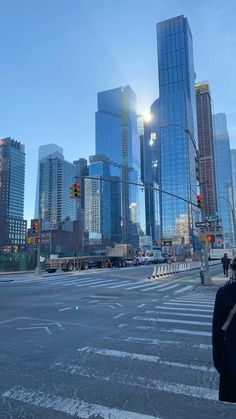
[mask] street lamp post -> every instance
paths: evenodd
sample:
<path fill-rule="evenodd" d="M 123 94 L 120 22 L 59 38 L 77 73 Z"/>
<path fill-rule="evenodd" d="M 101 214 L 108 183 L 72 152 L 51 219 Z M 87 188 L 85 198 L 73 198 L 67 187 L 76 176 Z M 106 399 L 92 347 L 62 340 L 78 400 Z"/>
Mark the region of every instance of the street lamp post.
<path fill-rule="evenodd" d="M 209 267 L 208 254 L 207 244 L 206 235 L 206 229 L 205 231 L 204 252 L 204 266 L 205 270 L 204 281 L 204 285 L 210 285 L 211 283 L 211 279 Z M 199 155 L 194 137 L 190 130 L 186 127 L 183 126 L 179 124 L 164 124 L 159 127 L 161 128 L 170 127 L 172 126 L 182 128 L 184 131 L 189 137 L 193 145 L 196 154 L 195 158 L 198 165 L 198 170 L 199 168 Z M 202 221 L 205 221 L 205 215 L 204 210 L 205 209 L 201 208 L 201 213 Z M 191 188 L 190 169 L 189 171 L 189 188 Z M 200 193 L 201 191 L 201 183 L 199 183 L 200 189 Z M 188 160 L 188 164 L 189 166 L 189 162 Z M 196 178 L 197 180 L 197 175 Z M 188 155 L 189 156 L 189 152 Z M 189 161 L 189 157 L 188 158 Z"/>
<path fill-rule="evenodd" d="M 221 196 L 218 196 L 218 198 L 223 199 L 227 202 L 231 210 L 232 220 L 233 224 L 234 240 L 234 245 L 236 248 L 236 234 L 235 217 L 235 211 L 232 205 L 232 204 L 229 199 Z"/>

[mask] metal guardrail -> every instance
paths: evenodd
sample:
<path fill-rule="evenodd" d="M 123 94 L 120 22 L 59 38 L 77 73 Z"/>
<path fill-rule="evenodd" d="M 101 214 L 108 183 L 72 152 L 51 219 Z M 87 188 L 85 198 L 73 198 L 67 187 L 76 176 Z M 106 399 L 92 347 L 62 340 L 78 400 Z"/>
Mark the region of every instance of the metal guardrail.
<path fill-rule="evenodd" d="M 165 264 L 155 265 L 153 271 L 152 275 L 148 278 L 151 279 L 160 278 L 173 275 L 176 274 L 181 273 L 192 270 L 201 268 L 201 263 L 200 261 L 198 262 L 179 263 Z M 213 265 L 220 264 L 213 261 L 211 261 L 210 263 L 211 267 Z"/>

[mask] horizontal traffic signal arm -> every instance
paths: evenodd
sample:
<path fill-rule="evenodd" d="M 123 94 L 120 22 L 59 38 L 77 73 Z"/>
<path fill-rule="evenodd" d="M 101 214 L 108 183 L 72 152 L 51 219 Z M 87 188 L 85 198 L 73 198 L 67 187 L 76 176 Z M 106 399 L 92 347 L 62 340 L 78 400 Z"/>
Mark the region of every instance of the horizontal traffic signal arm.
<path fill-rule="evenodd" d="M 190 204 L 195 207 L 198 208 L 199 208 L 197 204 L 191 201 L 181 197 L 175 194 L 156 187 L 150 186 L 150 184 L 145 185 L 145 184 L 140 183 L 131 181 L 127 181 L 118 179 L 111 178 L 113 179 L 108 178 L 91 176 L 75 176 L 78 177 L 80 179 L 85 179 L 100 180 L 104 181 L 111 182 L 123 183 L 129 185 L 133 185 L 137 186 L 141 188 L 148 189 L 161 192 L 162 193 L 176 198 Z"/>

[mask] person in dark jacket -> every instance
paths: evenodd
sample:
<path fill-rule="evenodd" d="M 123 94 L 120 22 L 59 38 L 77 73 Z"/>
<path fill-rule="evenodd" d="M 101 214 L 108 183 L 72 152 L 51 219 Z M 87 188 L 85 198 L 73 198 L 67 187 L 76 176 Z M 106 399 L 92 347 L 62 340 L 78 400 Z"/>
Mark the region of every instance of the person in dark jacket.
<path fill-rule="evenodd" d="M 212 337 L 213 360 L 215 368 L 216 368 L 220 375 L 219 394 L 219 401 L 233 402 L 236 403 L 236 313 L 231 316 L 231 320 L 229 323 L 229 315 L 231 311 L 236 303 L 236 258 L 233 259 L 232 264 L 233 275 L 229 282 L 218 290 L 216 295 L 213 318 Z M 226 331 L 222 330 L 222 326 L 228 324 Z"/>
<path fill-rule="evenodd" d="M 230 264 L 230 260 L 227 255 L 227 253 L 225 253 L 221 260 L 221 262 L 223 265 L 223 270 L 224 276 L 228 277 L 228 269 Z"/>

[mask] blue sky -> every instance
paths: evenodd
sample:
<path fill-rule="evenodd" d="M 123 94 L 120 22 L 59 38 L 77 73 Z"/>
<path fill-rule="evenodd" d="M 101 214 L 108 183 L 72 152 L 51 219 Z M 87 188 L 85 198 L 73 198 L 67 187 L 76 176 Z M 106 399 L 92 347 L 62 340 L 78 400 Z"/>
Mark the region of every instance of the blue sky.
<path fill-rule="evenodd" d="M 94 154 L 94 116 L 97 92 L 129 83 L 136 93 L 140 112 L 148 111 L 150 105 L 158 96 L 156 40 L 155 26 L 157 22 L 182 14 L 188 18 L 193 35 L 195 66 L 198 81 L 209 80 L 215 113 L 224 111 L 227 115 L 228 126 L 232 148 L 236 148 L 236 79 L 235 75 L 236 63 L 236 2 L 232 0 L 225 2 L 221 0 L 176 0 L 120 0 L 116 2 L 112 0 L 0 0 L 0 44 L 1 58 L 0 81 L 0 137 L 10 136 L 24 143 L 26 147 L 26 176 L 25 219 L 31 219 L 34 214 L 34 207 L 38 146 L 53 142 L 63 147 L 65 158 L 69 161 Z"/>

